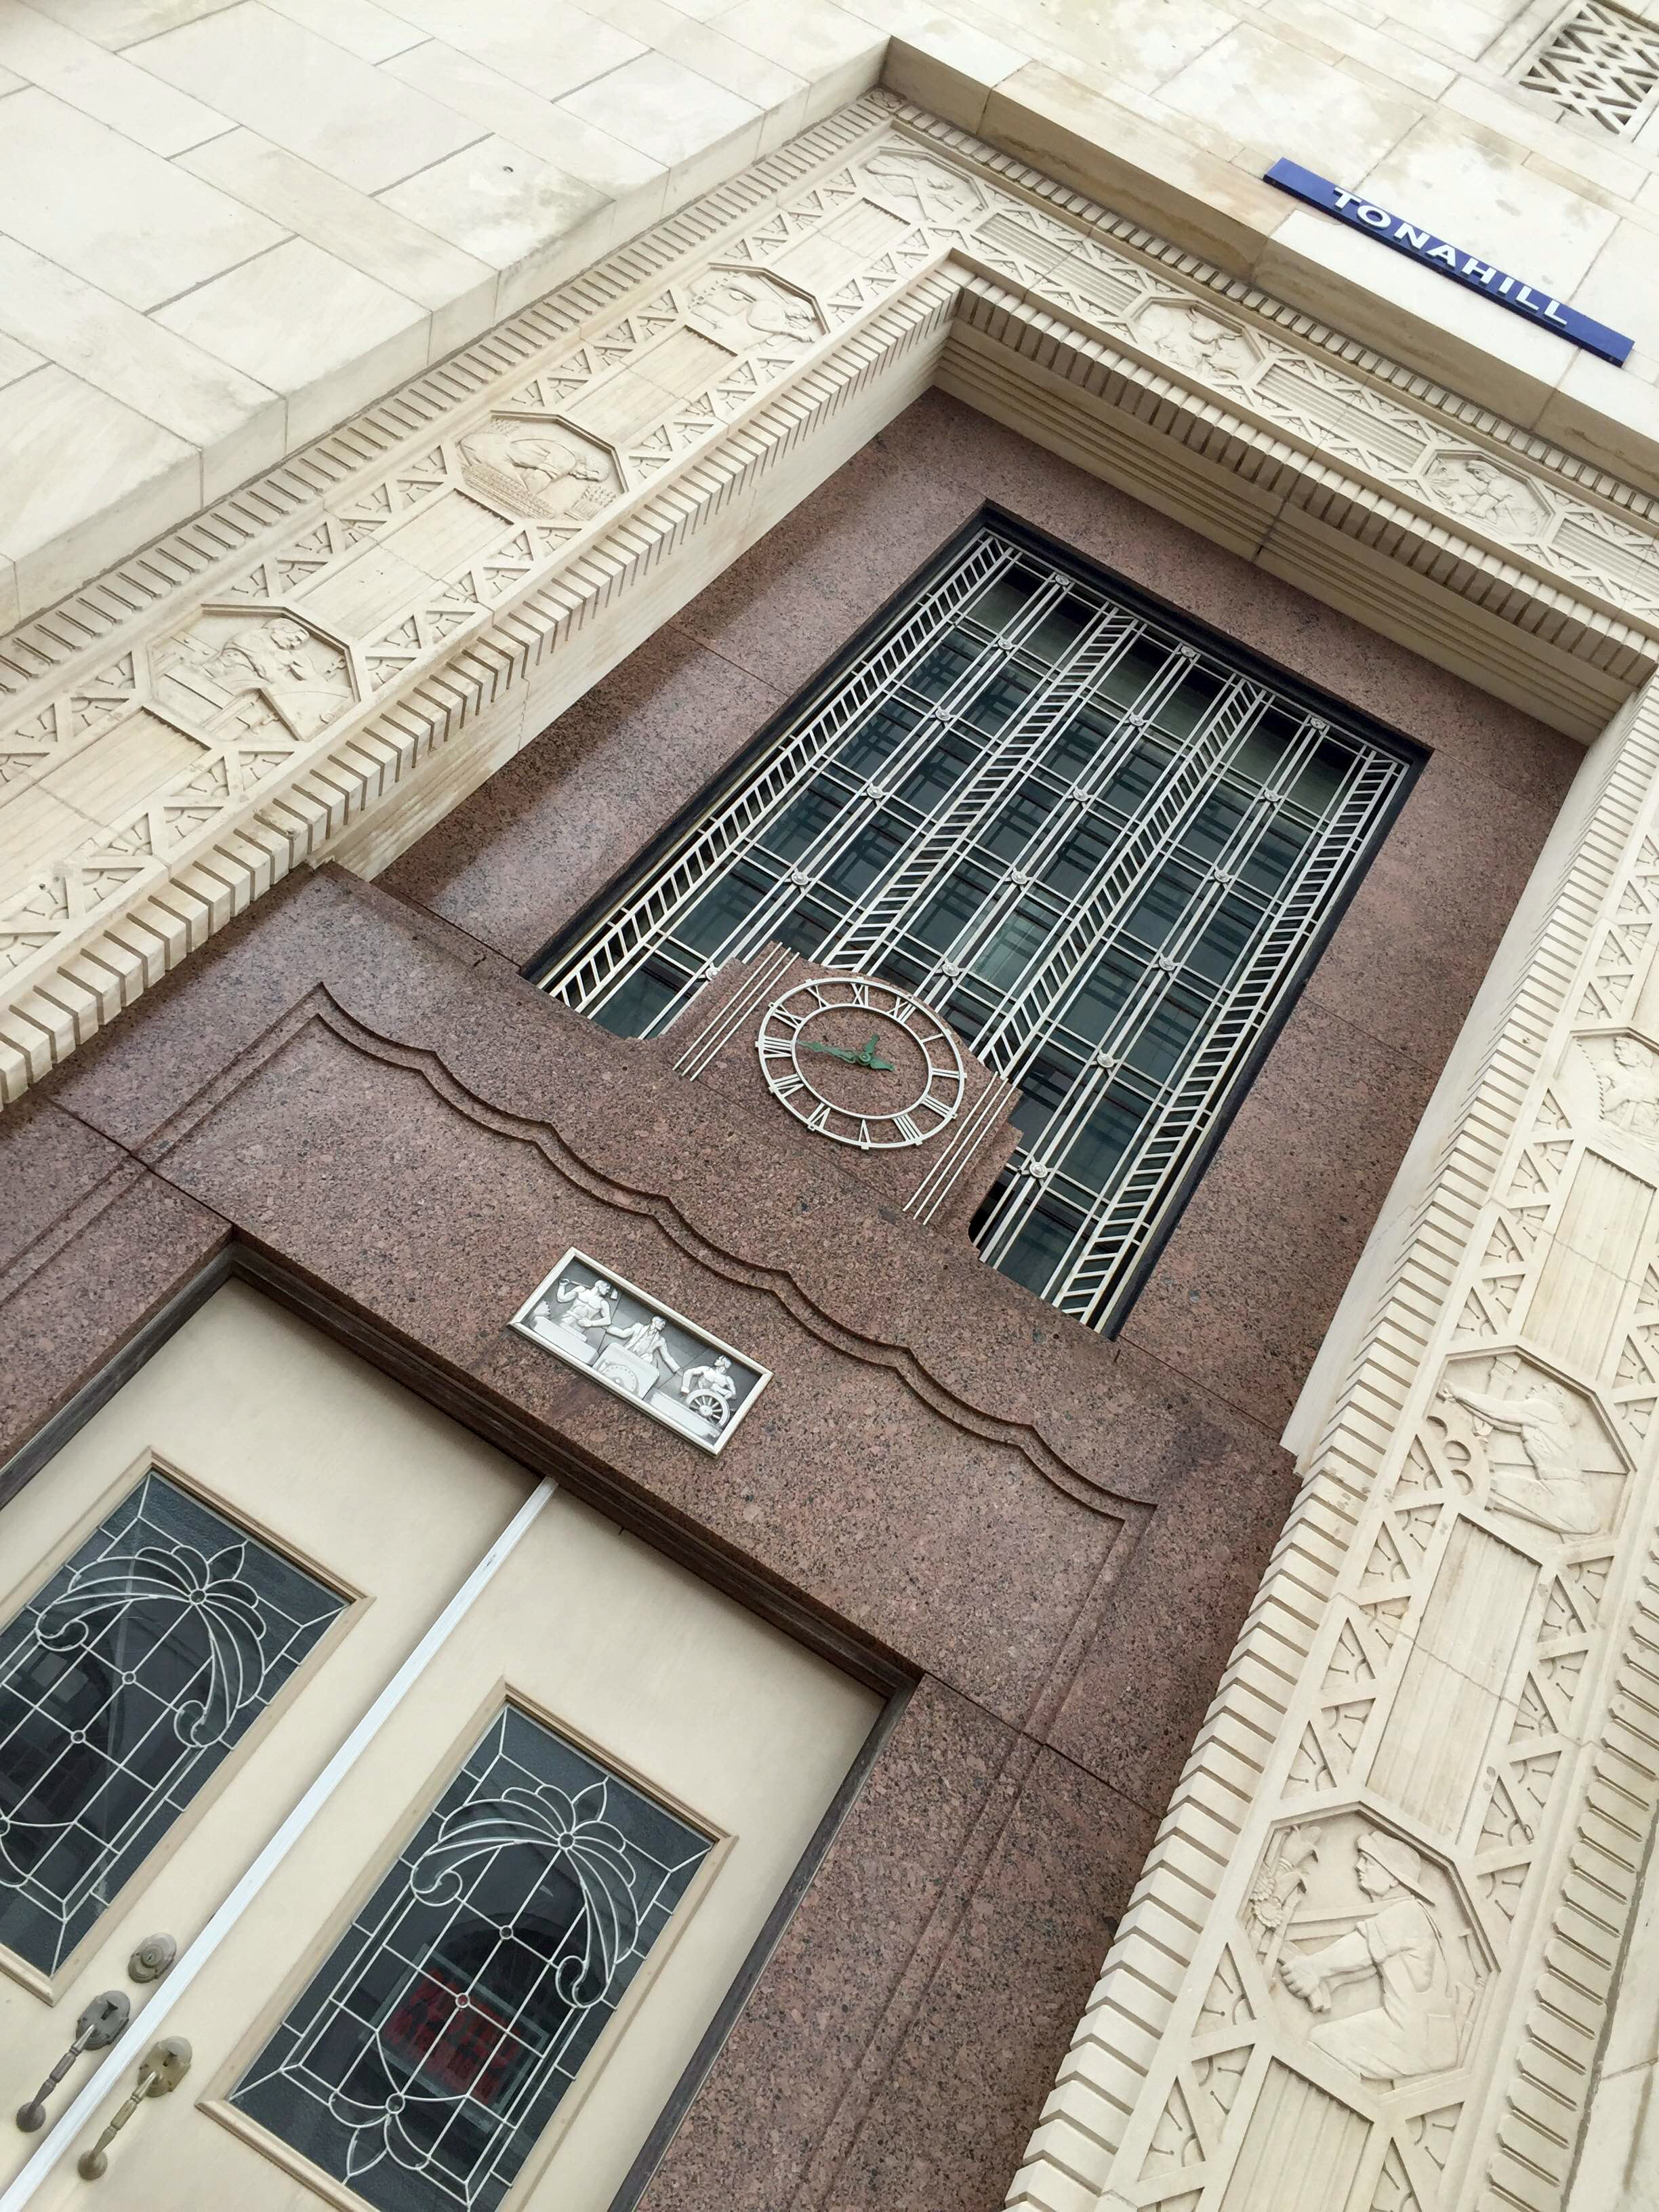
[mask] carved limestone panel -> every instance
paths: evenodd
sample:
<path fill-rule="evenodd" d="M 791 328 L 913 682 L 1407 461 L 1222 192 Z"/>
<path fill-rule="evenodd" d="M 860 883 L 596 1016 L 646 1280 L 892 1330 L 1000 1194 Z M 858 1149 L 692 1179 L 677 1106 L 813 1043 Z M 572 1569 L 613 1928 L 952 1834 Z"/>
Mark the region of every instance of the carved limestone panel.
<path fill-rule="evenodd" d="M 1561 2212 L 1630 1914 L 1659 1810 L 1659 1541 L 1655 1536 L 1659 1376 L 1659 1166 L 1650 1009 L 1659 1003 L 1659 699 L 1648 700 L 1621 742 L 1589 766 L 1593 809 L 1528 971 L 1495 1022 L 1486 1060 L 1312 1460 L 1303 1493 L 1204 1729 L 1015 2194 L 1024 2206 L 1139 2208 L 1168 2195 L 1149 2162 L 1180 2096 L 1198 2145 L 1178 2173 L 1195 2212 Z M 1192 2106 L 1191 2065 L 1223 2041 L 1249 2054 L 1224 2124 L 1205 2139 Z"/>
<path fill-rule="evenodd" d="M 623 489 L 622 472 L 611 450 L 552 415 L 495 413 L 457 442 L 465 480 L 483 496 L 513 514 L 550 521 L 583 524 L 594 520 L 610 506 Z"/>
<path fill-rule="evenodd" d="M 233 727 L 244 733 L 275 724 L 295 738 L 310 737 L 352 707 L 357 696 L 345 647 L 285 609 L 276 607 L 210 608 L 147 651 L 152 699 L 157 710 L 196 734 L 207 737 Z"/>
<path fill-rule="evenodd" d="M 572 1248 L 512 1317 L 514 1330 L 708 1452 L 718 1454 L 728 1443 L 771 1376 L 768 1370 L 659 1300 Z"/>

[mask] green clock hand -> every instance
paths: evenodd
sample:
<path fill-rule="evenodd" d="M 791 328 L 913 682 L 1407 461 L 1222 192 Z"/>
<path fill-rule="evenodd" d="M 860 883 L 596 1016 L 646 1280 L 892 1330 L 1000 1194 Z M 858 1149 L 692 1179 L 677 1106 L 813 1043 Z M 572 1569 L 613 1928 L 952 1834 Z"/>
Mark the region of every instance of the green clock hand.
<path fill-rule="evenodd" d="M 893 1065 L 876 1054 L 878 1037 L 873 1034 L 857 1052 L 827 1042 L 812 1040 L 803 1041 L 798 1049 L 833 1056 L 846 1064 L 878 1072 L 891 1072 Z"/>

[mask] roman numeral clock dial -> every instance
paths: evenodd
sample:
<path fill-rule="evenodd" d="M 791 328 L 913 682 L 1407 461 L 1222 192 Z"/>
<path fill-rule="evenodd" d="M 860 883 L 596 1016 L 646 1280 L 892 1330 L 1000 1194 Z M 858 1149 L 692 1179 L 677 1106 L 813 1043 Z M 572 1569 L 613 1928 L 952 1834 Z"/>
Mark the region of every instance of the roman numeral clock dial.
<path fill-rule="evenodd" d="M 900 988 L 877 979 L 833 974 L 795 986 L 771 1003 L 762 1021 L 756 1047 L 769 1089 L 785 1108 L 816 1133 L 865 1151 L 917 1146 L 927 1142 L 957 1117 L 965 1086 L 965 1069 L 955 1034 L 938 1015 Z"/>

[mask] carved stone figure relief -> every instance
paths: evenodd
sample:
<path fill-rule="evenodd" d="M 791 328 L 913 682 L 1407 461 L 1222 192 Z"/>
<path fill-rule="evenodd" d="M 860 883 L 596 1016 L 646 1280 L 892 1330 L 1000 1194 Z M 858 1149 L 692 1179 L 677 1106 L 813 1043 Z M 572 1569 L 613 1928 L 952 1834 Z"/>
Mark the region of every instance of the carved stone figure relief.
<path fill-rule="evenodd" d="M 912 208 L 925 223 L 947 227 L 958 225 L 980 213 L 986 204 L 978 186 L 959 172 L 920 151 L 884 148 L 862 163 L 863 175 L 875 182 L 887 197 Z"/>
<path fill-rule="evenodd" d="M 1461 1359 L 1449 1363 L 1440 1396 L 1468 1412 L 1472 1444 L 1468 1476 L 1479 1502 L 1492 1512 L 1507 1514 L 1554 1535 L 1582 1538 L 1609 1525 L 1616 1515 L 1620 1485 L 1626 1463 L 1610 1431 L 1583 1396 L 1517 1352 L 1503 1352 L 1488 1360 Z"/>
<path fill-rule="evenodd" d="M 1201 306 L 1167 301 L 1149 301 L 1133 319 L 1136 336 L 1159 356 L 1177 367 L 1232 382 L 1250 376 L 1261 367 L 1264 354 L 1242 327 Z"/>
<path fill-rule="evenodd" d="M 1600 1117 L 1603 1124 L 1649 1145 L 1659 1146 L 1659 1051 L 1632 1033 L 1581 1039 L 1579 1047 L 1595 1071 Z"/>
<path fill-rule="evenodd" d="M 513 1328 L 707 1450 L 721 1450 L 769 1379 L 769 1372 L 573 1249 L 532 1295 L 511 1322 Z"/>
<path fill-rule="evenodd" d="M 741 350 L 760 340 L 786 341 L 797 349 L 811 343 L 825 334 L 823 321 L 815 305 L 804 295 L 774 277 L 750 271 L 714 269 L 696 285 L 689 296 L 690 311 L 733 350 Z"/>
<path fill-rule="evenodd" d="M 1358 2080 L 1378 2087 L 1452 2069 L 1460 2063 L 1491 1963 L 1475 1914 L 1462 1897 L 1455 1875 L 1419 1846 L 1358 1809 L 1322 1814 L 1271 1838 L 1251 1890 L 1246 1915 L 1281 2028 Z"/>
<path fill-rule="evenodd" d="M 1546 501 L 1526 481 L 1480 453 L 1464 453 L 1443 455 L 1431 463 L 1425 472 L 1425 485 L 1437 503 L 1449 512 L 1477 523 L 1495 534 L 1520 538 L 1536 537 L 1550 517 Z"/>
<path fill-rule="evenodd" d="M 347 655 L 341 647 L 286 611 L 210 610 L 188 626 L 150 648 L 149 661 L 155 706 L 195 734 L 215 732 L 233 720 L 244 729 L 259 726 L 268 708 L 296 738 L 312 735 L 353 704 L 356 696 Z"/>
<path fill-rule="evenodd" d="M 458 441 L 466 478 L 473 489 L 515 514 L 550 520 L 584 523 L 603 513 L 622 490 L 622 477 L 615 459 L 604 447 L 555 417 L 518 416 L 497 414 Z"/>

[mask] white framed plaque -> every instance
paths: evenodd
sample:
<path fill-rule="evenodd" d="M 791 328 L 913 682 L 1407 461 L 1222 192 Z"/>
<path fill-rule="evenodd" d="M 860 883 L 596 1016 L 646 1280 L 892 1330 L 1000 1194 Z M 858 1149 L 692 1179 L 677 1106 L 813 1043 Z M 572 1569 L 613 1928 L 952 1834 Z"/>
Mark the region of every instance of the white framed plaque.
<path fill-rule="evenodd" d="M 722 1450 L 772 1376 L 768 1370 L 574 1248 L 571 1248 L 512 1317 L 514 1330 L 712 1455 Z"/>

